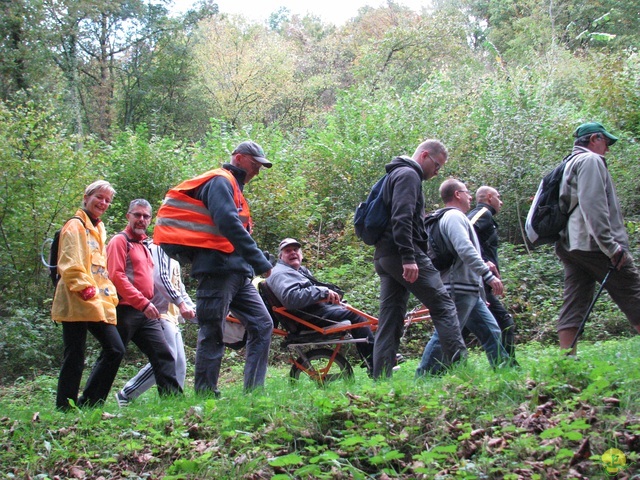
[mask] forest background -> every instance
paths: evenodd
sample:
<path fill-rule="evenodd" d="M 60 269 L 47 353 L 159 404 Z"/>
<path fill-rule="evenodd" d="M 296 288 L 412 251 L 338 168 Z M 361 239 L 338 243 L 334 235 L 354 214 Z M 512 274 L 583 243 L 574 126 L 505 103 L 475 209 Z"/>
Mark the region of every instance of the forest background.
<path fill-rule="evenodd" d="M 157 208 L 168 189 L 186 178 L 221 165 L 239 142 L 249 138 L 260 143 L 275 166 L 250 183 L 245 190 L 255 222 L 254 237 L 261 248 L 274 252 L 281 237 L 296 237 L 304 243 L 307 264 L 319 277 L 341 284 L 354 304 L 377 315 L 377 279 L 371 262 L 373 250 L 357 240 L 352 229 L 352 213 L 394 155 L 410 154 L 424 138 L 440 138 L 449 148 L 450 160 L 438 178 L 423 184 L 429 210 L 440 206 L 437 188 L 449 175 L 462 179 L 472 191 L 486 183 L 500 190 L 505 205 L 499 216 L 503 276 L 507 290 L 505 301 L 518 321 L 518 341 L 552 341 L 562 290 L 562 268 L 549 247 L 532 250 L 523 241 L 522 225 L 540 178 L 571 150 L 573 129 L 584 121 L 600 121 L 620 139 L 608 156 L 608 165 L 618 189 L 636 258 L 638 253 L 640 94 L 640 1 L 438 0 L 418 14 L 395 2 L 379 8 L 363 7 L 355 18 L 338 27 L 311 16 L 296 16 L 281 8 L 260 24 L 220 12 L 215 2 L 203 1 L 181 16 L 169 16 L 169 2 L 130 0 L 1 0 L 0 7 L 0 345 L 2 368 L 0 383 L 57 369 L 62 350 L 59 330 L 48 320 L 53 289 L 41 260 L 41 245 L 79 207 L 85 185 L 99 178 L 108 179 L 118 192 L 104 220 L 110 235 L 123 229 L 129 200 L 143 196 Z M 585 338 L 595 340 L 630 334 L 627 322 L 605 297 L 593 313 Z"/>

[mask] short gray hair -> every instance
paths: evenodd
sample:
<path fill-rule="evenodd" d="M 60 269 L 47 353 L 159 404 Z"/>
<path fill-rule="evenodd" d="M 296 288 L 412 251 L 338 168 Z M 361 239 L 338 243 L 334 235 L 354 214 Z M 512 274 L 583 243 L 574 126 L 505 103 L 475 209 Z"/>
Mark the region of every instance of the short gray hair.
<path fill-rule="evenodd" d="M 439 191 L 441 198 L 445 204 L 450 202 L 454 199 L 456 191 L 465 186 L 465 184 L 459 180 L 455 178 L 449 178 L 442 183 L 439 189 Z"/>
<path fill-rule="evenodd" d="M 423 151 L 427 151 L 431 155 L 444 155 L 446 159 L 448 156 L 448 151 L 444 144 L 440 141 L 435 139 L 426 139 L 417 147 L 414 157 L 418 153 Z"/>
<path fill-rule="evenodd" d="M 131 213 L 131 212 L 135 207 L 140 206 L 141 206 L 148 209 L 152 212 L 152 208 L 150 203 L 145 199 L 135 199 L 130 202 L 129 206 L 128 211 L 127 213 Z"/>

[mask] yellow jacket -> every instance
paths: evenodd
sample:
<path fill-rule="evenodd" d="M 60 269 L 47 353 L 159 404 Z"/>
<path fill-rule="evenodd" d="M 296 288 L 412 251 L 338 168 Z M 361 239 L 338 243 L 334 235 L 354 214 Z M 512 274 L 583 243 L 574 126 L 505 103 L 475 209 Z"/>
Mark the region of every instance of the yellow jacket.
<path fill-rule="evenodd" d="M 84 210 L 80 209 L 74 215 L 83 219 L 81 223 L 78 219 L 71 219 L 61 229 L 58 259 L 58 271 L 61 277 L 55 292 L 52 308 L 52 319 L 57 322 L 89 321 L 116 324 L 116 307 L 118 300 L 116 289 L 108 277 L 105 245 L 106 232 L 102 221 L 95 227 Z M 90 286 L 96 287 L 96 295 L 87 301 L 83 300 L 79 292 Z"/>

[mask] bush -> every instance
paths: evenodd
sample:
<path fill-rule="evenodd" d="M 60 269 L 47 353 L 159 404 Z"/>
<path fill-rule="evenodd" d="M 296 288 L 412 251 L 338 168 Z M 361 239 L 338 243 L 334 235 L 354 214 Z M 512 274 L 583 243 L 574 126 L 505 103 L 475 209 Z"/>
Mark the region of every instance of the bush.
<path fill-rule="evenodd" d="M 59 358 L 63 350 L 61 328 L 52 321 L 48 311 L 31 307 L 20 307 L 11 303 L 0 310 L 0 349 L 3 367 L 0 373 L 0 384 L 5 384 L 21 377 L 35 377 L 44 372 L 49 374 L 60 366 Z"/>

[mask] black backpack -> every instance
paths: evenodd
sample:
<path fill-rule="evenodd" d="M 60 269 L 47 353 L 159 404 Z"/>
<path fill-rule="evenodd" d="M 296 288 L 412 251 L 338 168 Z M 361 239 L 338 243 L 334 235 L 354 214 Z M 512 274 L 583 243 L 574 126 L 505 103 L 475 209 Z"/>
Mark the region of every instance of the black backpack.
<path fill-rule="evenodd" d="M 566 227 L 569 217 L 575 208 L 567 212 L 562 208 L 559 201 L 560 193 L 560 188 L 566 165 L 575 155 L 571 154 L 564 158 L 561 163 L 542 179 L 527 216 L 525 227 L 526 235 L 531 244 L 537 246 L 556 242 L 560 238 L 560 234 Z"/>
<path fill-rule="evenodd" d="M 439 271 L 446 271 L 452 266 L 457 258 L 457 254 L 449 248 L 447 243 L 444 238 L 441 231 L 439 221 L 445 213 L 455 207 L 446 207 L 430 213 L 425 216 L 424 221 L 425 228 L 427 235 L 427 254 L 431 260 L 435 268 Z"/>
<path fill-rule="evenodd" d="M 367 245 L 375 245 L 384 232 L 389 222 L 390 216 L 389 206 L 384 203 L 383 198 L 383 187 L 388 176 L 385 174 L 372 188 L 370 193 L 366 201 L 359 204 L 355 211 L 354 220 L 354 227 L 356 235 Z"/>
<path fill-rule="evenodd" d="M 52 281 L 54 288 L 56 287 L 60 279 L 60 275 L 57 269 L 58 259 L 61 228 L 54 233 L 53 239 L 46 239 L 43 245 L 43 254 L 42 258 L 45 265 L 49 270 L 49 275 Z M 48 264 L 44 259 L 44 250 L 47 243 L 51 243 L 48 260 Z M 65 222 L 64 226 L 69 220 L 77 219 L 84 224 L 83 219 L 77 216 L 73 216 Z"/>

